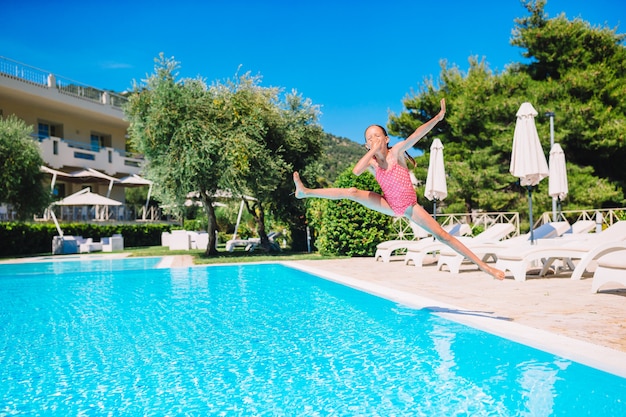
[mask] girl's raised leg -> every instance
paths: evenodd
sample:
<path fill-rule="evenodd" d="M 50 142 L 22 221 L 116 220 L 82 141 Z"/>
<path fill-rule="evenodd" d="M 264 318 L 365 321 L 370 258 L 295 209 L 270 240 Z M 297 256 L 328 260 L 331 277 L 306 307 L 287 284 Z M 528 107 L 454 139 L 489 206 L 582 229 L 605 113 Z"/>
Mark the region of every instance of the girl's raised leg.
<path fill-rule="evenodd" d="M 354 187 L 348 188 L 324 188 L 314 189 L 305 187 L 300 178 L 298 172 L 293 172 L 293 178 L 296 189 L 295 192 L 295 197 L 300 199 L 307 198 L 321 198 L 333 200 L 346 199 L 362 204 L 366 207 L 388 215 L 394 215 L 393 211 L 385 199 L 379 194 L 374 192 L 361 190 Z"/>

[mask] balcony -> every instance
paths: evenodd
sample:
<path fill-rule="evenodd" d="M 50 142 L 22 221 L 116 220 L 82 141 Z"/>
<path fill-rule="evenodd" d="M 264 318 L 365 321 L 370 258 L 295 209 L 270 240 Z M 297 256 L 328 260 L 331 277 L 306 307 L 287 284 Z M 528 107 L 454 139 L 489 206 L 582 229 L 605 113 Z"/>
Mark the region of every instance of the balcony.
<path fill-rule="evenodd" d="M 42 157 L 46 164 L 54 169 L 62 169 L 66 167 L 92 168 L 104 172 L 108 175 L 113 176 L 123 176 L 140 173 L 144 160 L 141 155 L 126 152 L 122 150 L 106 147 L 93 146 L 87 143 L 67 140 L 56 137 L 36 137 L 39 143 Z"/>
<path fill-rule="evenodd" d="M 43 70 L 20 63 L 0 56 L 0 80 L 4 80 L 3 84 L 10 88 L 12 87 L 23 92 L 30 92 L 51 98 L 77 100 L 81 101 L 88 106 L 95 105 L 103 111 L 122 116 L 122 107 L 127 102 L 126 98 L 118 94 L 86 85 L 67 78 L 61 77 Z"/>

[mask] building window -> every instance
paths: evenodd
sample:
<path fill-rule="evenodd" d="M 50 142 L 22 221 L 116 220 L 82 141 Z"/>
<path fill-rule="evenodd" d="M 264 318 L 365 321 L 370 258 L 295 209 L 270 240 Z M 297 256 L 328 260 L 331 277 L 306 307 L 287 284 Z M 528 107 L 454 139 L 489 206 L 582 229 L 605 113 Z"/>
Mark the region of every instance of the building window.
<path fill-rule="evenodd" d="M 39 139 L 51 137 L 62 137 L 63 133 L 63 129 L 61 124 L 57 124 L 45 121 L 38 121 L 38 135 Z"/>
<path fill-rule="evenodd" d="M 95 134 L 91 134 L 90 140 L 91 146 L 91 150 L 96 151 L 98 151 L 103 144 L 103 141 L 101 136 Z"/>
<path fill-rule="evenodd" d="M 111 135 L 101 134 L 103 133 L 92 132 L 90 136 L 91 149 L 94 151 L 99 151 L 100 148 L 105 147 L 111 147 Z"/>
<path fill-rule="evenodd" d="M 49 124 L 43 123 L 39 123 L 38 126 L 38 134 L 39 138 L 45 138 L 50 136 L 51 127 Z"/>

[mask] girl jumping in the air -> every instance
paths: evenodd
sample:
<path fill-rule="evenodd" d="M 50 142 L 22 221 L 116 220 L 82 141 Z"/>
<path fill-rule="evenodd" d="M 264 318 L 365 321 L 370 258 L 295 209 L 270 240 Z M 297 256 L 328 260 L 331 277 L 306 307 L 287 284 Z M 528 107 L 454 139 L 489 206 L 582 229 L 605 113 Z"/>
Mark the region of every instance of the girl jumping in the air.
<path fill-rule="evenodd" d="M 410 179 L 410 175 L 406 163 L 406 151 L 412 147 L 434 127 L 439 121 L 443 120 L 445 113 L 445 100 L 441 99 L 441 111 L 432 119 L 425 123 L 413 132 L 409 137 L 390 148 L 388 146 L 389 138 L 384 128 L 378 125 L 369 126 L 365 132 L 366 147 L 368 151 L 355 165 L 353 172 L 357 176 L 368 170 L 374 174 L 383 191 L 383 195 L 374 192 L 361 190 L 354 188 L 335 188 L 313 189 L 306 188 L 301 181 L 298 173 L 294 171 L 293 178 L 296 187 L 295 196 L 300 199 L 314 197 L 334 200 L 347 199 L 357 202 L 371 209 L 393 216 L 403 216 L 426 230 L 460 254 L 470 259 L 482 270 L 496 278 L 502 280 L 505 276 L 504 272 L 490 266 L 484 262 L 460 241 L 443 229 L 440 225 L 417 201 L 417 197 Z"/>

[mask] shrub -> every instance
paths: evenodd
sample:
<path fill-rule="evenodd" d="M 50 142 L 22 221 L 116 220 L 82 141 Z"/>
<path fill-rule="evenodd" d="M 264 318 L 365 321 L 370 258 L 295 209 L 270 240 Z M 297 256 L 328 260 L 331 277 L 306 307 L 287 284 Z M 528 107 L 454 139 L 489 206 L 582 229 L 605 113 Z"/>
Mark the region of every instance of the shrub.
<path fill-rule="evenodd" d="M 195 231 L 207 231 L 208 226 L 207 228 L 208 220 L 205 218 L 199 218 L 201 219 L 195 218 L 197 219 L 185 220 L 184 221 L 184 230 Z"/>
<path fill-rule="evenodd" d="M 50 223 L 38 223 L 6 222 L 0 224 L 0 257 L 23 255 L 30 255 L 52 253 L 52 240 L 58 233 L 54 225 Z M 165 231 L 171 231 L 172 226 L 168 224 L 108 224 L 104 225 L 88 223 L 63 223 L 62 228 L 64 235 L 82 236 L 86 238 L 92 238 L 96 241 L 114 234 L 121 234 L 124 238 L 124 246 L 131 247 L 157 246 L 161 244 L 161 233 Z"/>

